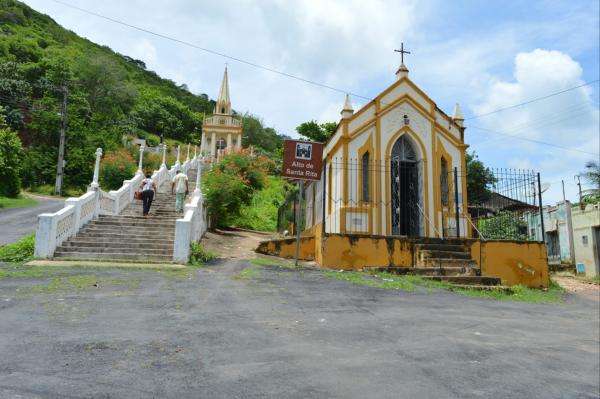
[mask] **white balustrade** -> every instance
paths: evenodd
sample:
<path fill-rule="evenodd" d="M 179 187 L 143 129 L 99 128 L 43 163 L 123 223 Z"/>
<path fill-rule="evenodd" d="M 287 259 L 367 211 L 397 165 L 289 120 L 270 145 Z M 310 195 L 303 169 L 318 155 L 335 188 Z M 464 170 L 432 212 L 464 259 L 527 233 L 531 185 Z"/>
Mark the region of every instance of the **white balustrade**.
<path fill-rule="evenodd" d="M 96 160 L 93 180 L 88 192 L 77 198 L 70 198 L 65 201 L 65 207 L 54 213 L 45 213 L 38 216 L 34 255 L 39 258 L 51 258 L 54 254 L 56 247 L 60 246 L 64 241 L 77 234 L 82 227 L 100 215 L 118 215 L 133 201 L 134 193 L 140 188 L 144 175 L 138 170 L 132 179 L 124 181 L 122 186 L 117 190 L 105 192 L 98 187 L 98 176 L 99 162 L 102 152 L 99 148 L 96 152 Z M 176 225 L 176 235 L 174 257 L 177 261 L 187 262 L 189 255 L 189 248 L 190 242 L 199 240 L 206 230 L 206 222 L 203 209 L 202 194 L 196 189 L 190 203 L 186 205 L 184 218 L 177 220 Z M 158 188 L 165 183 L 169 184 L 179 168 L 187 174 L 189 170 L 202 165 L 199 157 L 195 156 L 190 160 L 186 160 L 182 165 L 177 162 L 170 169 L 164 164 L 152 174 L 152 179 Z M 142 167 L 141 160 L 144 152 L 141 148 L 138 167 Z"/>

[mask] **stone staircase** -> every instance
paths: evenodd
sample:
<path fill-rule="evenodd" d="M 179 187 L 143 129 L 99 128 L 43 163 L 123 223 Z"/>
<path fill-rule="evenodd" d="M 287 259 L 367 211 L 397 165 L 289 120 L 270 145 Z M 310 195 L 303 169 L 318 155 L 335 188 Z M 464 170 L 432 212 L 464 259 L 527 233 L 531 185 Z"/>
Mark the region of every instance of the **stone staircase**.
<path fill-rule="evenodd" d="M 146 219 L 142 215 L 142 202 L 136 199 L 118 215 L 103 215 L 87 224 L 77 235 L 66 241 L 55 250 L 54 259 L 73 260 L 120 261 L 154 262 L 169 263 L 173 260 L 174 239 L 176 219 L 182 216 L 175 211 L 175 195 L 171 195 L 171 184 L 168 180 L 158 189 L 151 207 L 150 214 Z M 195 187 L 196 170 L 189 170 L 188 175 L 191 192 Z"/>
<path fill-rule="evenodd" d="M 393 266 L 381 268 L 375 268 L 375 271 L 406 275 L 419 275 L 426 279 L 446 282 L 459 285 L 472 286 L 483 286 L 490 287 L 500 285 L 501 281 L 500 278 L 481 276 L 481 271 L 476 262 L 471 258 L 470 249 L 464 240 L 456 239 L 427 239 L 415 244 L 415 267 L 397 267 Z"/>

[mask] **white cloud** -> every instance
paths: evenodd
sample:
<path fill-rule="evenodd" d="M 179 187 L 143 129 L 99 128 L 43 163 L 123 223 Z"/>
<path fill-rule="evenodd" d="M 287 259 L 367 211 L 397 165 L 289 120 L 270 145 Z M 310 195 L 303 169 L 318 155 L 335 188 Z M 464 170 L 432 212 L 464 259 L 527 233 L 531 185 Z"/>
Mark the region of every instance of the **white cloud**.
<path fill-rule="evenodd" d="M 564 147 L 573 148 L 592 153 L 597 153 L 599 148 L 599 114 L 597 105 L 592 101 L 589 87 L 585 86 L 549 98 L 472 120 L 469 124 L 507 133 L 524 138 L 542 141 Z M 513 81 L 493 80 L 486 93 L 485 100 L 473 107 L 474 114 L 484 114 L 492 111 L 583 84 L 581 65 L 567 54 L 557 51 L 537 49 L 530 52 L 516 54 Z M 564 179 L 570 181 L 573 175 L 581 171 L 586 160 L 597 158 L 599 156 L 542 145 L 487 133 L 486 138 L 478 142 L 476 148 L 498 162 L 503 162 L 503 157 L 494 154 L 511 154 L 509 165 L 515 167 L 526 167 L 542 171 L 543 180 L 558 183 Z M 559 200 L 560 189 L 550 191 L 548 200 Z"/>

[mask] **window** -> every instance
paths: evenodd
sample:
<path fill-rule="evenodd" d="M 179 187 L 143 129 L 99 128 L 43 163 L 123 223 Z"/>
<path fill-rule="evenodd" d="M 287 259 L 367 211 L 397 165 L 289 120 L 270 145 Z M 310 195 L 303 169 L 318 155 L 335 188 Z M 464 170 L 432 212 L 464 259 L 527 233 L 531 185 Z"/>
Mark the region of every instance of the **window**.
<path fill-rule="evenodd" d="M 582 242 L 583 246 L 588 246 L 588 237 L 587 235 L 583 235 L 582 238 Z"/>
<path fill-rule="evenodd" d="M 370 202 L 370 192 L 369 188 L 370 184 L 369 173 L 369 164 L 370 158 L 368 150 L 362 156 L 361 162 L 362 162 L 361 166 L 362 176 L 362 202 Z"/>
<path fill-rule="evenodd" d="M 225 114 L 225 107 L 222 107 L 221 109 L 221 113 L 224 114 Z"/>
<path fill-rule="evenodd" d="M 442 206 L 449 206 L 449 196 L 448 173 L 448 167 L 447 162 L 445 158 L 441 158 L 440 177 L 441 202 Z"/>
<path fill-rule="evenodd" d="M 219 150 L 224 150 L 227 146 L 227 144 L 225 140 L 221 138 L 216 141 L 216 149 Z"/>

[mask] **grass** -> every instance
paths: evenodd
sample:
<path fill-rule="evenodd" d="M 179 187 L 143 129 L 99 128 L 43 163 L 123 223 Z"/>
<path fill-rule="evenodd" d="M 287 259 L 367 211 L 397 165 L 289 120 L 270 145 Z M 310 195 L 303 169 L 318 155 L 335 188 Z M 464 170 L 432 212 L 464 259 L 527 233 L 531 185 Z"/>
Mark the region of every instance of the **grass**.
<path fill-rule="evenodd" d="M 237 227 L 260 231 L 275 231 L 277 228 L 277 217 L 278 205 L 284 201 L 285 191 L 284 192 L 285 181 L 281 178 L 277 176 L 269 176 L 267 185 L 262 190 L 258 191 L 254 194 L 250 204 L 242 206 L 239 216 L 230 222 Z"/>
<path fill-rule="evenodd" d="M 25 208 L 34 206 L 38 204 L 37 200 L 22 194 L 15 198 L 12 198 L 0 196 L 0 208 L 8 209 L 11 208 Z"/>
<path fill-rule="evenodd" d="M 241 272 L 234 276 L 234 279 L 241 279 L 246 280 L 258 278 L 261 274 L 259 269 L 253 265 L 242 270 Z"/>
<path fill-rule="evenodd" d="M 0 247 L 0 262 L 18 263 L 22 263 L 27 261 L 33 258 L 35 242 L 34 234 L 31 234 L 22 238 L 18 241 L 14 243 L 8 244 Z"/>
<path fill-rule="evenodd" d="M 203 266 L 207 263 L 217 258 L 217 255 L 214 253 L 205 249 L 201 244 L 196 242 L 192 242 L 190 248 L 190 256 L 189 265 L 198 267 L 199 266 Z"/>
<path fill-rule="evenodd" d="M 533 303 L 553 303 L 562 302 L 565 290 L 551 280 L 550 287 L 546 290 L 534 289 L 518 285 L 510 288 L 510 290 L 480 290 L 427 279 L 418 276 L 406 275 L 401 276 L 387 273 L 382 273 L 372 274 L 364 272 L 348 271 L 349 272 L 329 271 L 324 272 L 326 277 L 344 281 L 354 284 L 386 289 L 393 289 L 411 292 L 424 289 L 431 293 L 434 290 L 448 290 L 465 296 L 490 299 L 515 301 Z"/>
<path fill-rule="evenodd" d="M 255 258 L 250 260 L 250 263 L 257 266 L 275 266 L 288 268 L 293 267 L 295 267 L 292 261 L 285 260 L 279 259 L 278 259 Z"/>

